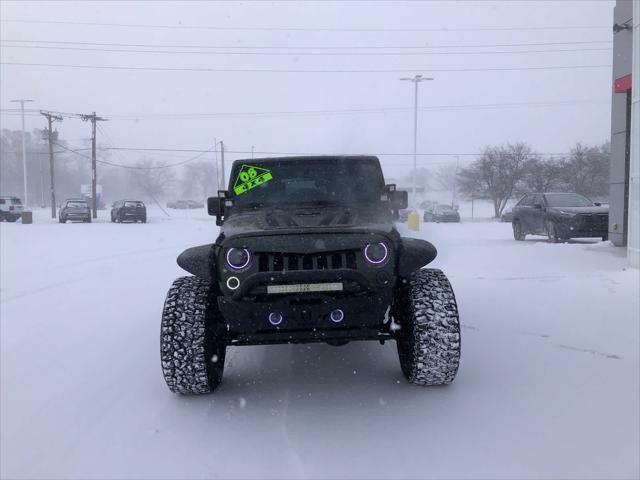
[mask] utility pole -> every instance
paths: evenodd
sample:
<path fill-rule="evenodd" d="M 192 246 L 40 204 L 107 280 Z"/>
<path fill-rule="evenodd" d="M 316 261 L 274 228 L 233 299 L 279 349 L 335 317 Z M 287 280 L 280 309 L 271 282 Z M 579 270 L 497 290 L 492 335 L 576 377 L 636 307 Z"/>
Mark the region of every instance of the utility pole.
<path fill-rule="evenodd" d="M 48 124 L 47 134 L 49 146 L 50 172 L 50 183 L 51 205 L 51 218 L 56 219 L 56 205 L 54 183 L 54 159 L 53 148 L 54 134 L 52 128 L 52 124 L 54 120 L 60 121 L 64 120 L 61 116 L 53 114 L 49 112 L 40 111 L 41 114 L 47 118 Z"/>
<path fill-rule="evenodd" d="M 85 121 L 91 121 L 92 125 L 92 166 L 92 218 L 95 219 L 97 218 L 97 194 L 96 190 L 97 186 L 96 179 L 97 181 L 96 162 L 96 121 L 106 121 L 106 118 L 98 117 L 94 111 L 91 115 L 80 115 L 81 119 Z"/>
<path fill-rule="evenodd" d="M 218 189 L 218 190 L 222 190 L 221 184 L 219 168 L 217 150 L 217 138 L 214 138 L 214 156 L 215 168 L 216 178 Z"/>
<path fill-rule="evenodd" d="M 26 153 L 25 140 L 25 125 L 24 108 L 24 104 L 28 102 L 33 102 L 33 100 L 27 99 L 15 99 L 10 102 L 16 102 L 20 103 L 21 107 L 22 127 L 22 149 L 23 171 L 23 177 L 24 199 L 24 204 L 26 208 L 28 204 L 27 179 Z"/>
<path fill-rule="evenodd" d="M 416 195 L 416 187 L 415 182 L 417 167 L 417 136 L 418 114 L 418 84 L 423 81 L 435 80 L 434 78 L 426 77 L 417 74 L 413 77 L 405 78 L 401 78 L 402 81 L 409 81 L 414 83 L 414 143 L 413 166 L 413 172 L 411 176 L 412 180 L 412 191 L 413 201 L 415 201 Z"/>
<path fill-rule="evenodd" d="M 225 172 L 225 168 L 224 149 L 224 145 L 223 141 L 220 141 L 221 151 L 221 167 L 222 181 L 223 189 L 225 189 L 225 178 L 226 180 Z"/>
<path fill-rule="evenodd" d="M 455 176 L 453 181 L 452 190 L 452 207 L 455 207 L 454 206 L 457 201 L 457 186 L 459 170 L 459 156 L 457 155 L 455 156 L 456 160 L 456 165 Z"/>

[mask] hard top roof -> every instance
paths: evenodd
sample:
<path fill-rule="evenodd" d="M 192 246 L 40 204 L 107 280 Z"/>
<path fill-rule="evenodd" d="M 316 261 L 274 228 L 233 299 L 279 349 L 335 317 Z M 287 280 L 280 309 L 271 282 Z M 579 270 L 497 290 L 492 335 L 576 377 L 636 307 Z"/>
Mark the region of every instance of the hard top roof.
<path fill-rule="evenodd" d="M 235 160 L 233 163 L 234 167 L 237 164 L 256 163 L 271 162 L 275 161 L 282 162 L 290 162 L 311 161 L 344 159 L 348 160 L 363 159 L 367 159 L 379 161 L 378 157 L 373 155 L 311 155 L 307 156 L 297 156 L 275 157 L 269 157 L 242 159 Z"/>

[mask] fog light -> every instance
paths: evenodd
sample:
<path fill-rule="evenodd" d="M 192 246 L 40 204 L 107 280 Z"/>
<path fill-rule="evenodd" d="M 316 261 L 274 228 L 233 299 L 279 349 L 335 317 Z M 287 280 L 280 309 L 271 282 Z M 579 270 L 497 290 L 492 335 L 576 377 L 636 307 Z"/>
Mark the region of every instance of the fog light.
<path fill-rule="evenodd" d="M 340 309 L 336 309 L 331 312 L 329 316 L 332 322 L 336 323 L 340 323 L 344 318 L 344 312 Z"/>
<path fill-rule="evenodd" d="M 236 277 L 234 276 L 227 278 L 226 285 L 230 290 L 236 290 L 240 285 L 240 280 Z"/>
<path fill-rule="evenodd" d="M 283 315 L 281 313 L 273 312 L 269 314 L 268 319 L 271 324 L 275 326 L 276 326 L 282 323 L 283 319 Z"/>

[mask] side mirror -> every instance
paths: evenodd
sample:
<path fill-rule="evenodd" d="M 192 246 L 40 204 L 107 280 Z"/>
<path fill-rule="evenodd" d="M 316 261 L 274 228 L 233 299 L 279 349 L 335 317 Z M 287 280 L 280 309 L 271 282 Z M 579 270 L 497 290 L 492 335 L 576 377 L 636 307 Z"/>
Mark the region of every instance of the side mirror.
<path fill-rule="evenodd" d="M 390 208 L 393 210 L 402 210 L 407 208 L 408 204 L 408 192 L 404 191 L 392 191 L 388 192 Z"/>
<path fill-rule="evenodd" d="M 209 197 L 207 200 L 207 208 L 209 216 L 222 216 L 224 209 L 224 199 L 217 197 Z"/>
<path fill-rule="evenodd" d="M 594 202 L 594 206 L 598 206 L 598 207 L 602 206 L 602 203 L 600 202 Z"/>
<path fill-rule="evenodd" d="M 228 198 L 228 192 L 220 190 L 217 197 L 209 197 L 207 200 L 207 208 L 208 214 L 212 216 L 216 216 L 216 225 L 222 225 L 226 207 L 230 207 L 232 204 L 232 200 Z"/>

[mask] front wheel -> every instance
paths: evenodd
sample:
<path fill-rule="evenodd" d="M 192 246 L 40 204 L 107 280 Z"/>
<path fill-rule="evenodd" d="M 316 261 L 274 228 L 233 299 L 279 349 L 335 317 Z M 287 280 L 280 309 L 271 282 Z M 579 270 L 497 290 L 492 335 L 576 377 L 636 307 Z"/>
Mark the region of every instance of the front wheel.
<path fill-rule="evenodd" d="M 461 338 L 458 309 L 454 293 L 450 283 L 442 271 L 435 269 L 422 269 L 411 275 L 408 285 L 398 288 L 394 302 L 393 317 L 400 327 L 397 343 L 398 353 L 402 372 L 410 383 L 424 386 L 451 384 L 457 374 L 461 350 Z"/>
<path fill-rule="evenodd" d="M 513 235 L 515 240 L 518 241 L 524 241 L 526 237 L 524 230 L 520 221 L 515 221 L 512 223 Z"/>
<path fill-rule="evenodd" d="M 546 229 L 549 242 L 554 243 L 559 243 L 564 241 L 564 239 L 559 235 L 557 225 L 552 221 L 547 221 L 546 224 Z"/>
<path fill-rule="evenodd" d="M 191 276 L 176 278 L 168 292 L 163 310 L 161 326 L 161 362 L 163 374 L 167 385 L 172 392 L 182 394 L 200 394 L 212 392 L 221 382 L 223 374 L 226 348 L 223 323 L 215 297 L 210 294 L 211 286 L 208 281 Z"/>

